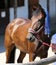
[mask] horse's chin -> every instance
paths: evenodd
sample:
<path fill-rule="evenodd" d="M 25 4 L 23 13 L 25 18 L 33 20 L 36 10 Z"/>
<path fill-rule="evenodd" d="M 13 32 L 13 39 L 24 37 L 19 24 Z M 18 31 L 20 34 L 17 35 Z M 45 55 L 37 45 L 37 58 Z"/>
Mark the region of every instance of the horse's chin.
<path fill-rule="evenodd" d="M 36 37 L 35 40 L 33 43 L 34 43 L 37 49 L 39 42 L 39 41 Z"/>

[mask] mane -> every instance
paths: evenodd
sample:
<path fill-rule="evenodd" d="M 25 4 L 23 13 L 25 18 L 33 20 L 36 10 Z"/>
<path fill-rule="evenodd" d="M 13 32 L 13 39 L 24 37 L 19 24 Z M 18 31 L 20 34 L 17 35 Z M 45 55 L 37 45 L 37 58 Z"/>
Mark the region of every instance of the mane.
<path fill-rule="evenodd" d="M 38 16 L 39 12 L 40 13 L 41 11 L 44 16 L 45 19 L 46 15 L 46 14 L 44 10 L 40 4 L 37 5 L 36 4 L 34 8 L 33 6 L 33 14 L 32 15 Z"/>

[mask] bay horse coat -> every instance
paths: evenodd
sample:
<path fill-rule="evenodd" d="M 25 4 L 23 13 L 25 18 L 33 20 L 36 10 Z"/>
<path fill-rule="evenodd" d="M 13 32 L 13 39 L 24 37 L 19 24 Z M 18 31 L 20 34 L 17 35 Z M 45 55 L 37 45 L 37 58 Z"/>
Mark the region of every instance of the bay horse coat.
<path fill-rule="evenodd" d="M 30 21 L 30 19 L 18 18 L 15 19 L 7 25 L 5 32 L 5 39 L 4 39 L 6 51 L 6 63 L 14 63 L 15 55 L 15 50 L 17 47 L 20 51 L 20 54 L 18 59 L 17 60 L 18 63 L 21 63 L 23 60 L 27 52 L 29 55 L 29 59 L 30 63 L 32 60 L 33 62 L 37 55 L 38 56 L 41 58 L 43 58 L 47 57 L 48 52 L 48 48 L 50 47 L 43 45 L 41 44 L 43 43 L 39 42 L 39 40 L 35 37 L 37 36 L 31 33 L 33 32 L 29 32 L 29 29 L 32 29 L 36 31 L 40 28 L 40 25 L 44 26 L 43 27 L 38 33 L 38 34 L 42 40 L 48 44 L 50 44 L 50 40 L 47 35 L 44 34 L 44 27 L 45 13 L 41 6 L 38 7 L 40 8 L 37 8 L 32 17 Z"/>

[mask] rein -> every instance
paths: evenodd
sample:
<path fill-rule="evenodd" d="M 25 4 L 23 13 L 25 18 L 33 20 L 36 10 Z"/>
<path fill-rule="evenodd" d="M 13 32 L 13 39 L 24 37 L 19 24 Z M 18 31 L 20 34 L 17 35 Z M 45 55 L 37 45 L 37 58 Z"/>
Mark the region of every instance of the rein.
<path fill-rule="evenodd" d="M 56 48 L 54 46 L 50 45 L 45 42 L 44 43 L 41 39 L 37 39 L 44 45 L 49 47 Z"/>
<path fill-rule="evenodd" d="M 38 31 L 36 31 L 31 28 L 28 29 L 28 32 L 35 34 L 38 34 L 43 28 L 43 27 L 42 25 Z M 38 37 L 37 38 L 43 45 L 54 48 L 54 46 L 50 45 L 45 42 L 44 42 L 40 39 L 39 35 L 37 35 Z"/>
<path fill-rule="evenodd" d="M 43 45 L 50 47 L 55 48 L 54 46 L 50 45 L 45 42 L 44 42 L 40 39 L 39 34 L 37 38 Z"/>

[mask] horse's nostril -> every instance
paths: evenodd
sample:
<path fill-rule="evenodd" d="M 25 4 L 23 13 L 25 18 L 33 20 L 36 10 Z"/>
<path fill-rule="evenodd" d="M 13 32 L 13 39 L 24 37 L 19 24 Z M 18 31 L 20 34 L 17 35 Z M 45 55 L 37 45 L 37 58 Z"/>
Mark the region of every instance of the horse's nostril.
<path fill-rule="evenodd" d="M 27 40 L 31 40 L 33 38 L 29 37 L 31 38 L 27 38 Z"/>
<path fill-rule="evenodd" d="M 34 40 L 36 39 L 32 37 L 31 36 L 28 40 L 32 42 L 36 41 Z"/>
<path fill-rule="evenodd" d="M 30 40 L 32 40 L 32 37 L 30 37 Z"/>
<path fill-rule="evenodd" d="M 25 38 L 31 42 L 34 42 L 35 40 L 35 35 L 34 37 L 32 33 L 28 33 L 27 37 Z"/>

